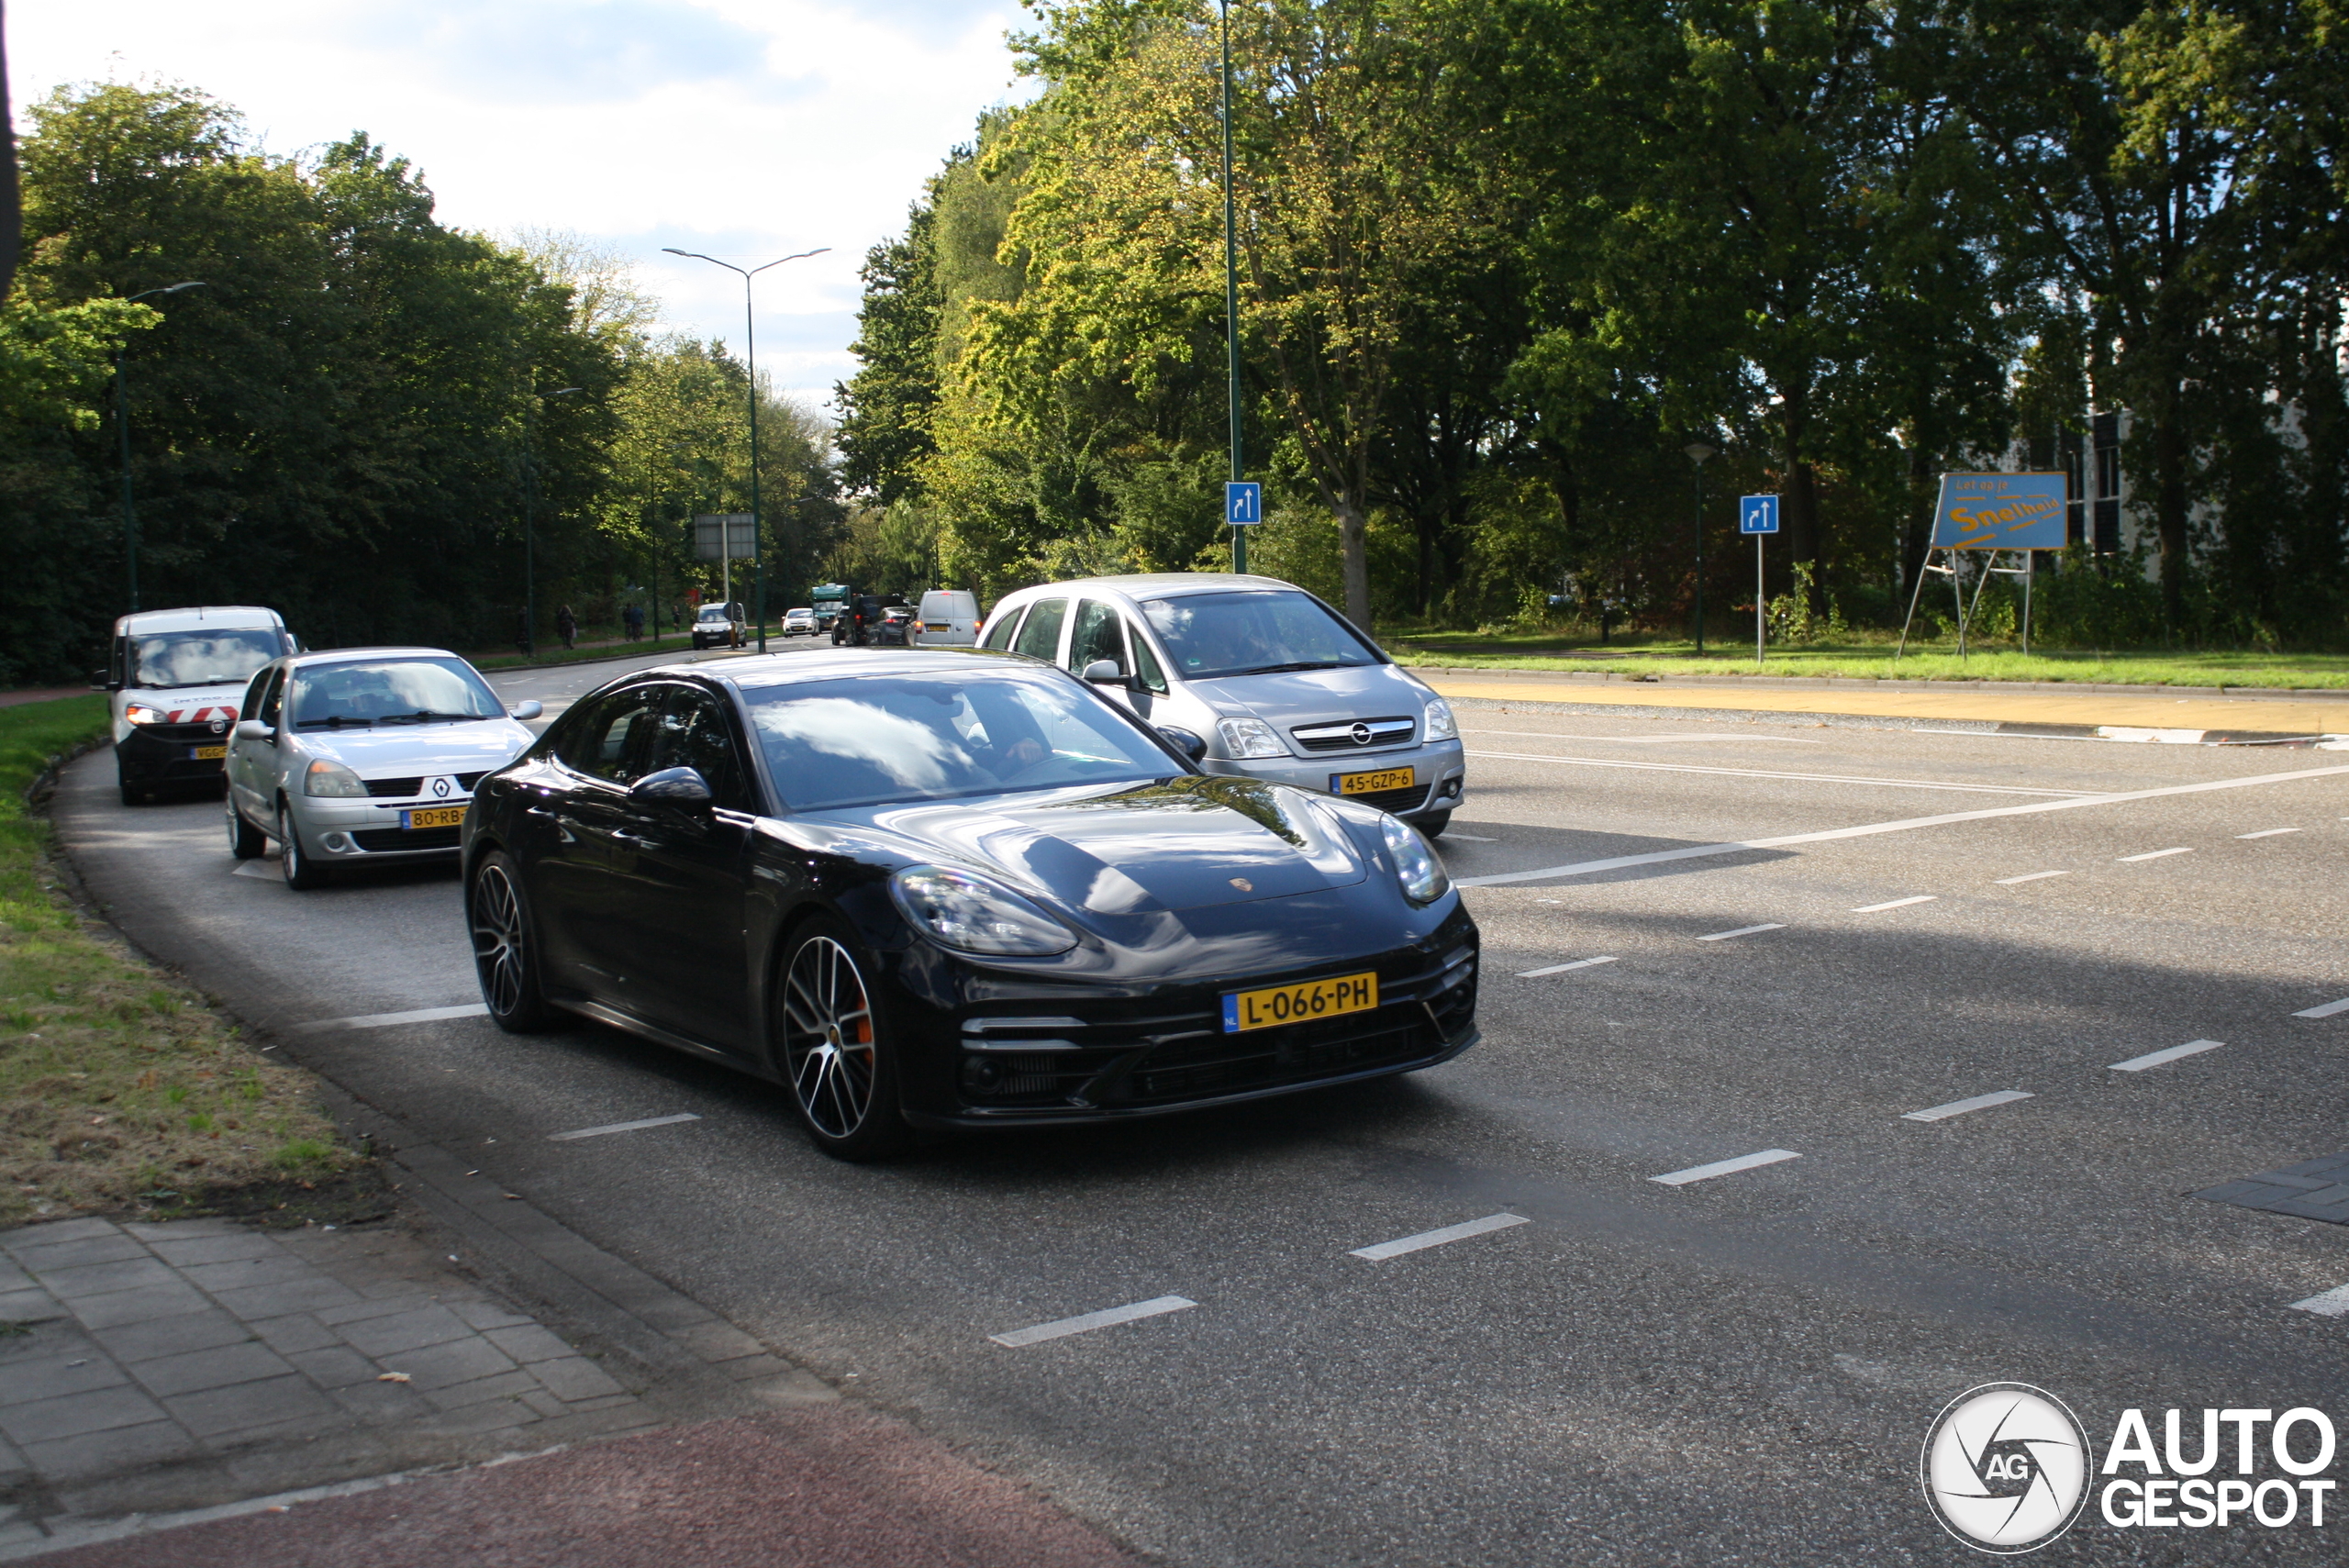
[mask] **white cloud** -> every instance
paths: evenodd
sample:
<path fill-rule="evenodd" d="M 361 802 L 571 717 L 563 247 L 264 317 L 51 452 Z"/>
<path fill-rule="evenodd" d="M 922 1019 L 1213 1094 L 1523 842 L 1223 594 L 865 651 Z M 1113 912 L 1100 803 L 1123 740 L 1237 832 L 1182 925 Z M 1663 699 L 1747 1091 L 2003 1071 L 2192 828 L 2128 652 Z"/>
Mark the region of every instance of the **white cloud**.
<path fill-rule="evenodd" d="M 674 327 L 742 346 L 741 284 L 731 273 L 661 253 L 669 244 L 748 265 L 825 245 L 830 253 L 775 269 L 758 280 L 759 361 L 779 384 L 821 401 L 851 370 L 858 267 L 868 247 L 898 230 L 920 183 L 989 105 L 1022 97 L 1002 35 L 1024 20 L 1012 0 L 405 0 L 400 4 L 273 0 L 108 0 L 99 6 L 49 2 L 8 9 L 11 91 L 20 108 L 62 82 L 154 78 L 185 83 L 236 106 L 272 151 L 287 152 L 360 130 L 422 169 L 447 223 L 501 232 L 529 227 L 573 230 L 636 255 Z"/>

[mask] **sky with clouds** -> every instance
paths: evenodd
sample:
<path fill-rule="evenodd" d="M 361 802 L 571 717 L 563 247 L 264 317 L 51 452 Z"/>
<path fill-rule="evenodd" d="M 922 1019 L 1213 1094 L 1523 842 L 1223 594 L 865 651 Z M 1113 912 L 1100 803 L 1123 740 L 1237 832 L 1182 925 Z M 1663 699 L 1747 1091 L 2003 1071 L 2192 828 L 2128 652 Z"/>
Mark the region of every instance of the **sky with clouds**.
<path fill-rule="evenodd" d="M 859 265 L 868 247 L 898 230 L 921 183 L 990 106 L 1024 98 L 1004 36 L 1028 20 L 1014 0 L 12 0 L 6 10 L 10 90 L 18 110 L 61 83 L 107 79 L 184 82 L 236 106 L 268 150 L 288 153 L 360 130 L 422 168 L 446 223 L 503 233 L 530 228 L 572 231 L 632 257 L 674 328 L 742 346 L 741 282 L 729 272 L 662 253 L 669 245 L 747 265 L 828 245 L 830 253 L 781 266 L 757 280 L 760 368 L 779 386 L 820 404 L 852 371 Z"/>

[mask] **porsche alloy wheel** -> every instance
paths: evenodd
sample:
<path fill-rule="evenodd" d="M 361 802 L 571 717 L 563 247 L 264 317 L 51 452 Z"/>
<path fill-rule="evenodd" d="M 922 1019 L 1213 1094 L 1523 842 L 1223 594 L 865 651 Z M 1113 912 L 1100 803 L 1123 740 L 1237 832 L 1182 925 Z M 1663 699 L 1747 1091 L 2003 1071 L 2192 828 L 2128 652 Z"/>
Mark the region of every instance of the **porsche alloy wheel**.
<path fill-rule="evenodd" d="M 526 912 L 510 862 L 502 852 L 492 852 L 476 871 L 469 904 L 473 943 L 484 1001 L 494 1021 L 510 1032 L 529 1032 L 545 1027 L 551 1013 L 542 996 Z"/>
<path fill-rule="evenodd" d="M 870 1159 L 895 1148 L 902 1141 L 906 1128 L 896 1113 L 895 1077 L 864 974 L 852 951 L 826 920 L 802 934 L 784 973 L 776 1011 L 782 1063 L 803 1119 L 825 1151 L 845 1159 Z"/>

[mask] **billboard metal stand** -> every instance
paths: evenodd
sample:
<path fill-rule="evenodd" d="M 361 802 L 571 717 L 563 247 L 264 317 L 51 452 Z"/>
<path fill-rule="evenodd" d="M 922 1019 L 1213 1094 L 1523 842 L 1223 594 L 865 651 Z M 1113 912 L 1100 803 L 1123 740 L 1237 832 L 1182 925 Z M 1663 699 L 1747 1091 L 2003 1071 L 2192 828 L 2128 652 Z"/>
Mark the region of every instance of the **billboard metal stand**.
<path fill-rule="evenodd" d="M 1954 548 L 1929 546 L 1928 554 L 1920 569 L 1912 591 L 1911 601 L 1896 652 L 1896 661 L 1902 656 L 1921 594 L 1929 574 L 1940 574 L 1951 578 L 1958 631 L 1960 658 L 1965 658 L 1967 651 L 1966 633 L 1968 617 L 1959 565 L 1960 552 Z M 1947 564 L 1935 564 L 1935 555 L 1946 556 Z"/>
<path fill-rule="evenodd" d="M 2029 653 L 2032 580 L 2034 574 L 2036 550 L 2022 549 L 2015 551 L 1993 550 L 1987 553 L 1967 617 L 1969 621 L 1978 614 L 1979 600 L 1989 577 L 1995 573 L 2021 579 L 2024 586 L 2024 601 L 2021 618 L 2021 652 Z M 2019 554 L 2023 561 L 2021 566 L 2002 566 L 1998 564 L 1999 557 L 2006 554 Z"/>

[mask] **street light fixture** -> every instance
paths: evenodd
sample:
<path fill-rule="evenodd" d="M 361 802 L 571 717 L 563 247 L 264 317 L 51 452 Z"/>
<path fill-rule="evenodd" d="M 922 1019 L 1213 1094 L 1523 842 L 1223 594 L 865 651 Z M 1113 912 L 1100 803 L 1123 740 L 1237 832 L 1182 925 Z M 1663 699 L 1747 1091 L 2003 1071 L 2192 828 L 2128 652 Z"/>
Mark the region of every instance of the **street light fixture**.
<path fill-rule="evenodd" d="M 743 279 L 745 294 L 746 356 L 749 377 L 751 464 L 751 507 L 752 525 L 754 573 L 754 609 L 758 628 L 757 643 L 760 652 L 766 651 L 765 588 L 762 532 L 760 517 L 758 417 L 759 389 L 756 383 L 751 280 L 758 273 L 786 261 L 829 253 L 829 246 L 798 253 L 747 270 L 710 256 L 664 246 L 663 252 L 705 261 L 737 272 Z M 730 539 L 721 543 L 721 560 L 730 550 Z"/>
<path fill-rule="evenodd" d="M 522 647 L 526 656 L 535 656 L 536 648 L 534 532 L 534 507 L 537 487 L 537 472 L 532 434 L 533 404 L 525 405 L 524 490 L 526 563 L 526 603 Z M 548 398 L 581 394 L 585 389 L 573 385 L 543 395 Z"/>
<path fill-rule="evenodd" d="M 134 614 L 141 608 L 138 575 L 139 543 L 133 499 L 124 348 L 119 345 L 114 354 L 125 534 L 128 563 L 129 608 Z M 188 281 L 132 295 L 125 303 L 134 303 L 151 296 L 171 295 L 206 285 L 204 281 Z"/>
<path fill-rule="evenodd" d="M 1696 654 L 1701 655 L 1704 651 L 1704 555 L 1703 545 L 1704 464 L 1719 454 L 1716 449 L 1702 441 L 1691 441 L 1682 449 L 1696 469 L 1696 583 L 1694 624 Z"/>

